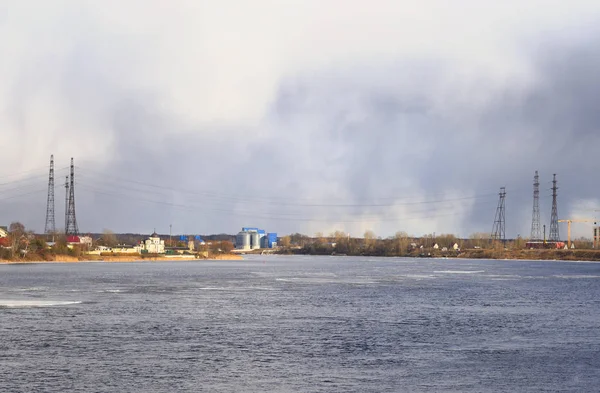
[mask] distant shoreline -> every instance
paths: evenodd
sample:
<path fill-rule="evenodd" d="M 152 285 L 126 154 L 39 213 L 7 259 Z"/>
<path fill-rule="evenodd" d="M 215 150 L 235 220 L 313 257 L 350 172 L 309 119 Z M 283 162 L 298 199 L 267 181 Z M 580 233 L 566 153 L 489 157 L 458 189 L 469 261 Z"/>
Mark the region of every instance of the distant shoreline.
<path fill-rule="evenodd" d="M 573 249 L 569 250 L 557 249 L 524 249 L 516 250 L 494 249 L 481 249 L 449 250 L 445 251 L 437 250 L 432 250 L 428 252 L 419 251 L 400 255 L 371 253 L 351 254 L 338 254 L 334 252 L 324 252 L 320 250 L 316 252 L 311 250 L 301 249 L 280 253 L 283 255 L 300 255 L 345 256 L 364 257 L 368 258 L 375 257 L 391 257 L 425 259 L 433 258 L 444 259 L 478 259 L 501 260 L 522 260 L 533 261 L 537 260 L 548 261 L 577 261 L 600 262 L 600 250 L 588 249 Z"/>
<path fill-rule="evenodd" d="M 178 256 L 170 257 L 164 256 L 143 258 L 139 258 L 124 256 L 110 256 L 98 258 L 75 257 L 61 255 L 56 256 L 54 260 L 47 261 L 43 260 L 0 260 L 0 264 L 24 264 L 65 263 L 119 263 L 142 262 L 173 261 L 191 261 L 196 262 L 222 260 L 224 261 L 231 260 L 243 260 L 243 257 L 235 254 L 226 254 L 208 258 L 196 258 L 193 256 L 188 257 Z"/>
<path fill-rule="evenodd" d="M 294 253 L 289 254 L 285 253 L 279 254 L 275 253 L 269 255 L 296 256 L 326 256 L 362 258 L 402 258 L 425 259 L 451 259 L 472 260 L 476 259 L 505 261 L 536 261 L 559 262 L 577 262 L 600 263 L 600 250 L 507 250 L 475 249 L 458 252 L 439 253 L 432 255 L 361 255 Z M 192 256 L 160 256 L 135 258 L 131 256 L 109 256 L 86 258 L 86 256 L 76 257 L 61 255 L 55 256 L 54 260 L 47 261 L 41 260 L 0 260 L 0 264 L 23 264 L 64 263 L 115 263 L 181 261 L 191 262 L 214 261 L 222 260 L 226 261 L 245 260 L 242 254 L 225 254 L 209 258 L 196 258 Z M 261 255 L 259 254 L 246 254 L 250 255 Z"/>

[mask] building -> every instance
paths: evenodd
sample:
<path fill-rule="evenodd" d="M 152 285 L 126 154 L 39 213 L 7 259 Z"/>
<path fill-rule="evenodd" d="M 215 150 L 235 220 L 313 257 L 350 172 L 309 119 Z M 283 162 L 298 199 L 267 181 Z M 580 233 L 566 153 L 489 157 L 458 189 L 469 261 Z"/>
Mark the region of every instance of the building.
<path fill-rule="evenodd" d="M 0 227 L 0 248 L 8 248 L 10 245 L 10 240 L 8 237 L 9 233 L 7 227 Z"/>
<path fill-rule="evenodd" d="M 141 251 L 141 245 L 135 246 L 121 244 L 114 247 L 99 246 L 93 251 L 89 252 L 89 254 L 102 255 L 103 253 L 124 254 L 128 254 L 139 255 Z"/>
<path fill-rule="evenodd" d="M 67 236 L 67 245 L 69 248 L 73 248 L 73 246 L 78 245 L 82 247 L 87 249 L 91 249 L 93 241 L 93 239 L 89 236 L 76 236 L 70 235 L 72 236 Z"/>
<path fill-rule="evenodd" d="M 165 254 L 165 243 L 163 239 L 162 241 L 157 233 L 153 233 L 152 235 L 141 244 L 141 253 L 160 254 Z"/>
<path fill-rule="evenodd" d="M 241 250 L 251 250 L 265 248 L 273 248 L 277 246 L 277 233 L 268 233 L 263 229 L 248 227 L 244 227 L 236 236 L 236 249 Z"/>
<path fill-rule="evenodd" d="M 564 249 L 565 245 L 565 243 L 564 242 L 556 241 L 531 241 L 526 243 L 526 248 L 531 249 Z"/>

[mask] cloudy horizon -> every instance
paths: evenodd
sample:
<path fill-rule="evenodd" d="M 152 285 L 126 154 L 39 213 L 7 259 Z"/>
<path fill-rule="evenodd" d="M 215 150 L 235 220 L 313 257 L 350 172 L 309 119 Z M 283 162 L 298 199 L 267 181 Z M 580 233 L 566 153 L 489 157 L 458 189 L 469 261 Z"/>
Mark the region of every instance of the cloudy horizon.
<path fill-rule="evenodd" d="M 255 226 L 281 234 L 343 231 L 359 237 L 368 229 L 383 237 L 402 231 L 418 236 L 429 233 L 453 233 L 463 237 L 492 230 L 500 186 L 507 187 L 506 237 L 530 236 L 533 174 L 540 171 L 542 224 L 549 225 L 552 173 L 559 179 L 559 218 L 596 218 L 600 187 L 594 183 L 594 152 L 600 141 L 599 82 L 595 74 L 600 65 L 600 4 L 592 1 L 459 1 L 448 7 L 446 2 L 306 0 L 291 1 L 177 1 L 169 3 L 150 1 L 101 2 L 64 0 L 52 2 L 3 2 L 0 6 L 0 118 L 4 165 L 0 165 L 0 226 L 19 220 L 34 231 L 43 232 L 46 207 L 47 164 L 52 153 L 56 161 L 56 227 L 64 228 L 64 179 L 71 156 L 75 158 L 77 217 L 81 232 L 167 232 L 191 234 L 236 233 L 243 226 Z M 574 236 L 590 236 L 590 225 L 573 225 Z"/>

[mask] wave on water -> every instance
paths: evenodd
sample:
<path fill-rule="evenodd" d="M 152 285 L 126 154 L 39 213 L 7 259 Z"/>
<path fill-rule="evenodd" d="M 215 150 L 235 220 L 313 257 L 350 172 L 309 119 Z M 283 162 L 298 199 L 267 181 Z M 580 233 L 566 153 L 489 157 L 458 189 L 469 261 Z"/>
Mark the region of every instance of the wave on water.
<path fill-rule="evenodd" d="M 434 271 L 434 273 L 441 274 L 472 274 L 482 273 L 486 272 L 482 270 L 472 271 L 452 270 L 446 270 L 442 271 Z"/>
<path fill-rule="evenodd" d="M 61 306 L 79 304 L 83 302 L 79 301 L 67 301 L 45 300 L 4 300 L 0 299 L 0 308 L 25 308 L 44 307 Z"/>
<path fill-rule="evenodd" d="M 568 279 L 593 279 L 600 278 L 600 275 L 554 275 L 553 277 L 557 278 Z"/>
<path fill-rule="evenodd" d="M 199 290 L 214 291 L 276 291 L 276 289 L 275 288 L 265 287 L 200 287 Z"/>
<path fill-rule="evenodd" d="M 362 278 L 358 277 L 354 279 L 337 278 L 315 277 L 290 277 L 288 278 L 276 278 L 275 281 L 285 282 L 289 282 L 303 284 L 343 284 L 364 285 L 377 284 L 380 282 L 371 278 Z"/>

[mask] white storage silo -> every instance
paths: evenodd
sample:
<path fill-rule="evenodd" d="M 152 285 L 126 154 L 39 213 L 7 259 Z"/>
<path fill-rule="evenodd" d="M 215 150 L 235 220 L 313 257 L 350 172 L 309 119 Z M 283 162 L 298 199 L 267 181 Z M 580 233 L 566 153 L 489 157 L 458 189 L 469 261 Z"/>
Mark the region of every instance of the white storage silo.
<path fill-rule="evenodd" d="M 260 234 L 256 232 L 254 232 L 250 234 L 251 238 L 250 244 L 252 249 L 259 249 L 261 248 L 260 239 Z"/>
<path fill-rule="evenodd" d="M 240 249 L 247 250 L 251 249 L 251 238 L 250 233 L 246 232 L 239 232 L 237 236 L 236 237 L 236 248 Z"/>

